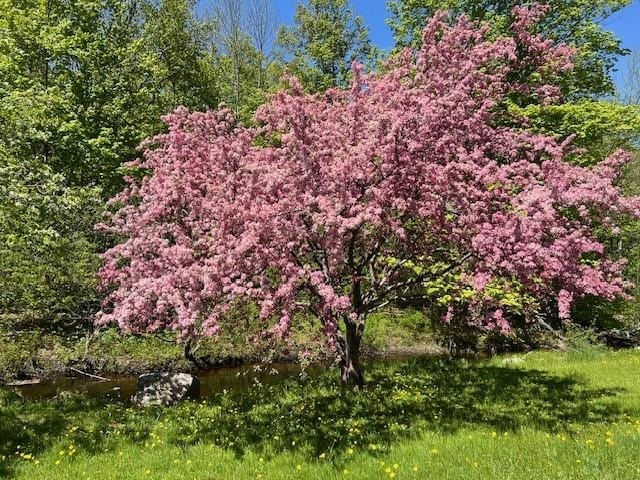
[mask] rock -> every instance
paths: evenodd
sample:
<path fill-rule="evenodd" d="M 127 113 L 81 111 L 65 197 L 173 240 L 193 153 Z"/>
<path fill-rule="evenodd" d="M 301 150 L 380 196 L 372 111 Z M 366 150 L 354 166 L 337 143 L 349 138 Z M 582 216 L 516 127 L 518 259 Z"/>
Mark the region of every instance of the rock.
<path fill-rule="evenodd" d="M 136 404 L 141 407 L 156 406 L 167 406 L 175 404 L 187 397 L 196 398 L 199 394 L 200 383 L 197 377 L 184 373 L 151 373 L 139 375 L 137 385 L 137 392 L 133 399 Z"/>
<path fill-rule="evenodd" d="M 42 381 L 39 379 L 28 379 L 24 380 L 18 380 L 7 382 L 6 385 L 11 387 L 16 386 L 25 386 L 38 384 Z"/>
<path fill-rule="evenodd" d="M 640 329 L 626 330 L 612 329 L 606 331 L 600 332 L 598 336 L 607 346 L 615 348 L 631 348 L 640 346 Z"/>

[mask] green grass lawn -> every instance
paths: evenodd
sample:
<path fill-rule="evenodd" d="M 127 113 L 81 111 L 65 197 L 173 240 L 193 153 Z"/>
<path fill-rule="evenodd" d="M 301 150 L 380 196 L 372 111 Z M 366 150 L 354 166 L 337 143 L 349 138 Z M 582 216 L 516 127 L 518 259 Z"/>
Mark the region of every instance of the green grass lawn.
<path fill-rule="evenodd" d="M 8 390 L 0 393 L 0 476 L 22 479 L 330 479 L 334 478 L 507 479 L 640 479 L 640 351 L 614 352 L 592 349 L 566 353 L 538 352 L 521 357 L 504 357 L 482 362 L 446 361 L 432 358 L 372 367 L 367 372 L 368 386 L 360 392 L 340 387 L 335 371 L 309 380 L 292 379 L 277 385 L 258 385 L 244 393 L 225 392 L 201 402 L 189 402 L 174 408 L 140 410 L 115 403 L 73 396 L 42 402 L 23 402 Z"/>

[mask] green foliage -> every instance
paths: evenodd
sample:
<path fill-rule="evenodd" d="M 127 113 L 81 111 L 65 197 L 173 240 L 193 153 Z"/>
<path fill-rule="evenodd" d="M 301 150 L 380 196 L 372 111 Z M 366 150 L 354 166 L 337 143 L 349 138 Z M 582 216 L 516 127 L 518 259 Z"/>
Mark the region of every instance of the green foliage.
<path fill-rule="evenodd" d="M 372 348 L 380 352 L 419 352 L 432 351 L 437 349 L 432 340 L 431 320 L 424 310 L 412 309 L 405 309 L 401 310 L 390 310 L 382 312 L 375 312 L 368 317 L 363 338 L 364 348 Z"/>
<path fill-rule="evenodd" d="M 144 23 L 141 39 L 144 43 L 145 50 L 149 52 L 149 59 L 157 70 L 153 72 L 157 79 L 157 90 L 161 97 L 156 99 L 158 109 L 168 111 L 178 106 L 183 105 L 199 110 L 216 107 L 220 99 L 212 59 L 216 52 L 209 50 L 210 37 L 214 28 L 213 21 L 206 22 L 195 19 L 194 12 L 195 0 L 164 0 L 158 3 L 152 2 L 143 3 L 142 8 Z"/>
<path fill-rule="evenodd" d="M 466 281 L 464 273 L 450 273 L 425 281 L 424 286 L 426 295 L 433 299 L 436 305 L 443 307 L 453 304 L 464 306 L 474 302 L 493 302 L 497 305 L 501 305 L 510 313 L 516 315 L 522 315 L 533 310 L 537 303 L 534 298 L 526 294 L 522 286 L 515 281 L 505 278 L 493 278 L 480 292 Z"/>
<path fill-rule="evenodd" d="M 0 147 L 0 318 L 18 318 L 23 321 L 64 323 L 69 326 L 88 317 L 97 308 L 97 297 L 94 289 L 97 279 L 95 274 L 98 263 L 96 243 L 89 233 L 102 207 L 97 189 L 67 187 L 62 176 L 53 172 L 50 167 L 36 160 L 16 160 Z"/>
<path fill-rule="evenodd" d="M 217 105 L 217 95 L 213 89 L 212 73 L 204 52 L 204 26 L 193 20 L 190 0 L 167 0 L 161 4 L 123 0 L 0 0 L 0 41 L 0 95 L 0 140 L 21 158 L 39 156 L 58 173 L 62 173 L 70 184 L 80 186 L 102 186 L 106 195 L 111 194 L 121 186 L 117 166 L 136 157 L 135 148 L 142 139 L 161 130 L 160 116 L 180 104 L 201 108 Z"/>
<path fill-rule="evenodd" d="M 511 113 L 520 117 L 524 116 L 528 119 L 529 129 L 538 133 L 554 135 L 564 139 L 574 135 L 571 145 L 579 149 L 568 157 L 575 164 L 589 166 L 596 164 L 618 148 L 633 148 L 640 139 L 640 105 L 624 105 L 613 101 L 599 100 L 583 100 L 578 102 L 544 106 L 538 105 L 530 105 L 524 108 L 510 105 L 509 109 Z"/>
<path fill-rule="evenodd" d="M 302 79 L 304 85 L 312 92 L 323 91 L 330 87 L 347 85 L 352 63 L 355 59 L 365 63 L 375 60 L 376 52 L 369 39 L 368 31 L 361 17 L 355 16 L 347 0 L 309 0 L 304 4 L 298 2 L 294 18 L 295 24 L 291 27 L 282 27 L 278 35 L 278 43 L 285 53 L 291 56 L 290 69 Z"/>

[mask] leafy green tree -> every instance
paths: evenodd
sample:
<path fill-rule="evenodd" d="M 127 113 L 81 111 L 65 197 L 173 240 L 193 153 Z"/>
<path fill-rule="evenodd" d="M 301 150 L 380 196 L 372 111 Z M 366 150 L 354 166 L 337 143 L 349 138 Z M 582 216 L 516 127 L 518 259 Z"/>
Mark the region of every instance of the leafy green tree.
<path fill-rule="evenodd" d="M 212 22 L 200 21 L 194 16 L 195 0 L 164 0 L 158 4 L 150 2 L 144 6 L 144 28 L 143 35 L 147 49 L 155 54 L 159 69 L 157 73 L 159 89 L 165 93 L 162 107 L 171 109 L 183 105 L 200 110 L 215 107 L 220 100 L 212 59 L 218 53 L 214 50 L 210 50 L 211 42 L 215 26 Z"/>
<path fill-rule="evenodd" d="M 96 239 L 88 234 L 102 206 L 98 189 L 66 186 L 64 178 L 38 159 L 16 159 L 0 147 L 0 320 L 10 322 L 15 326 L 26 323 L 30 325 L 45 322 L 49 328 L 81 326 L 97 307 L 98 299 L 95 289 L 98 260 Z"/>
<path fill-rule="evenodd" d="M 558 136 L 564 139 L 571 137 L 571 145 L 577 148 L 570 156 L 572 163 L 586 166 L 595 165 L 618 148 L 633 149 L 640 137 L 640 105 L 626 105 L 610 100 L 593 100 L 585 99 L 580 101 L 556 105 L 531 105 L 521 108 L 511 105 L 511 112 L 519 116 L 527 117 L 528 128 L 534 132 Z"/>
<path fill-rule="evenodd" d="M 0 140 L 21 158 L 39 155 L 57 172 L 62 173 L 73 186 L 102 186 L 109 195 L 120 187 L 119 164 L 136 156 L 136 147 L 141 140 L 161 130 L 160 116 L 179 104 L 200 108 L 218 105 L 214 82 L 210 82 L 212 73 L 202 41 L 202 29 L 192 16 L 190 0 L 166 0 L 159 4 L 133 0 L 0 0 L 0 42 L 5 48 L 0 49 L 0 113 L 2 132 Z"/>
<path fill-rule="evenodd" d="M 56 324 L 60 321 L 87 321 L 97 308 L 95 281 L 99 253 L 106 247 L 93 231 L 104 204 L 101 199 L 114 193 L 122 186 L 120 164 L 136 157 L 139 141 L 162 130 L 161 116 L 181 104 L 200 109 L 216 106 L 219 98 L 214 77 L 215 70 L 207 44 L 210 26 L 195 19 L 191 0 L 0 0 L 0 193 L 0 314 L 15 324 L 24 321 Z"/>
<path fill-rule="evenodd" d="M 320 91 L 330 87 L 347 85 L 353 60 L 364 62 L 371 61 L 377 53 L 370 41 L 368 31 L 361 17 L 355 15 L 347 0 L 308 0 L 306 4 L 297 3 L 294 19 L 295 23 L 292 27 L 282 27 L 279 32 L 277 42 L 281 49 L 291 57 L 290 66 L 294 73 L 298 74 L 309 91 Z"/>
<path fill-rule="evenodd" d="M 550 6 L 549 13 L 540 25 L 540 29 L 543 34 L 557 43 L 564 43 L 575 46 L 579 51 L 576 59 L 577 67 L 567 80 L 564 92 L 572 96 L 613 94 L 614 86 L 610 76 L 617 57 L 625 52 L 615 34 L 603 27 L 602 20 L 629 4 L 631 0 L 549 0 L 544 2 Z M 511 24 L 512 16 L 511 11 L 514 6 L 529 3 L 521 0 L 514 1 L 498 0 L 389 0 L 387 5 L 392 14 L 388 22 L 392 30 L 398 48 L 413 47 L 419 44 L 426 19 L 439 9 L 450 10 L 455 16 L 466 14 L 477 20 L 487 20 L 498 34 L 504 34 Z"/>

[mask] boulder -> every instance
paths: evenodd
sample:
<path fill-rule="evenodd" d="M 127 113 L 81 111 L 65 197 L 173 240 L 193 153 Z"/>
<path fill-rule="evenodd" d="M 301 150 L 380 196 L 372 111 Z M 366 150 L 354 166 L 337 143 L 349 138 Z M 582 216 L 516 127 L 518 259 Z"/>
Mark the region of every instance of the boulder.
<path fill-rule="evenodd" d="M 631 348 L 640 346 L 640 329 L 627 330 L 613 329 L 601 332 L 598 336 L 607 346 L 615 348 Z"/>
<path fill-rule="evenodd" d="M 160 373 L 149 373 L 138 376 L 137 392 L 133 399 L 136 404 L 141 407 L 156 406 L 167 406 L 175 404 L 188 397 L 196 399 L 199 394 L 200 383 L 197 377 L 184 373 L 172 373 L 162 372 Z"/>

